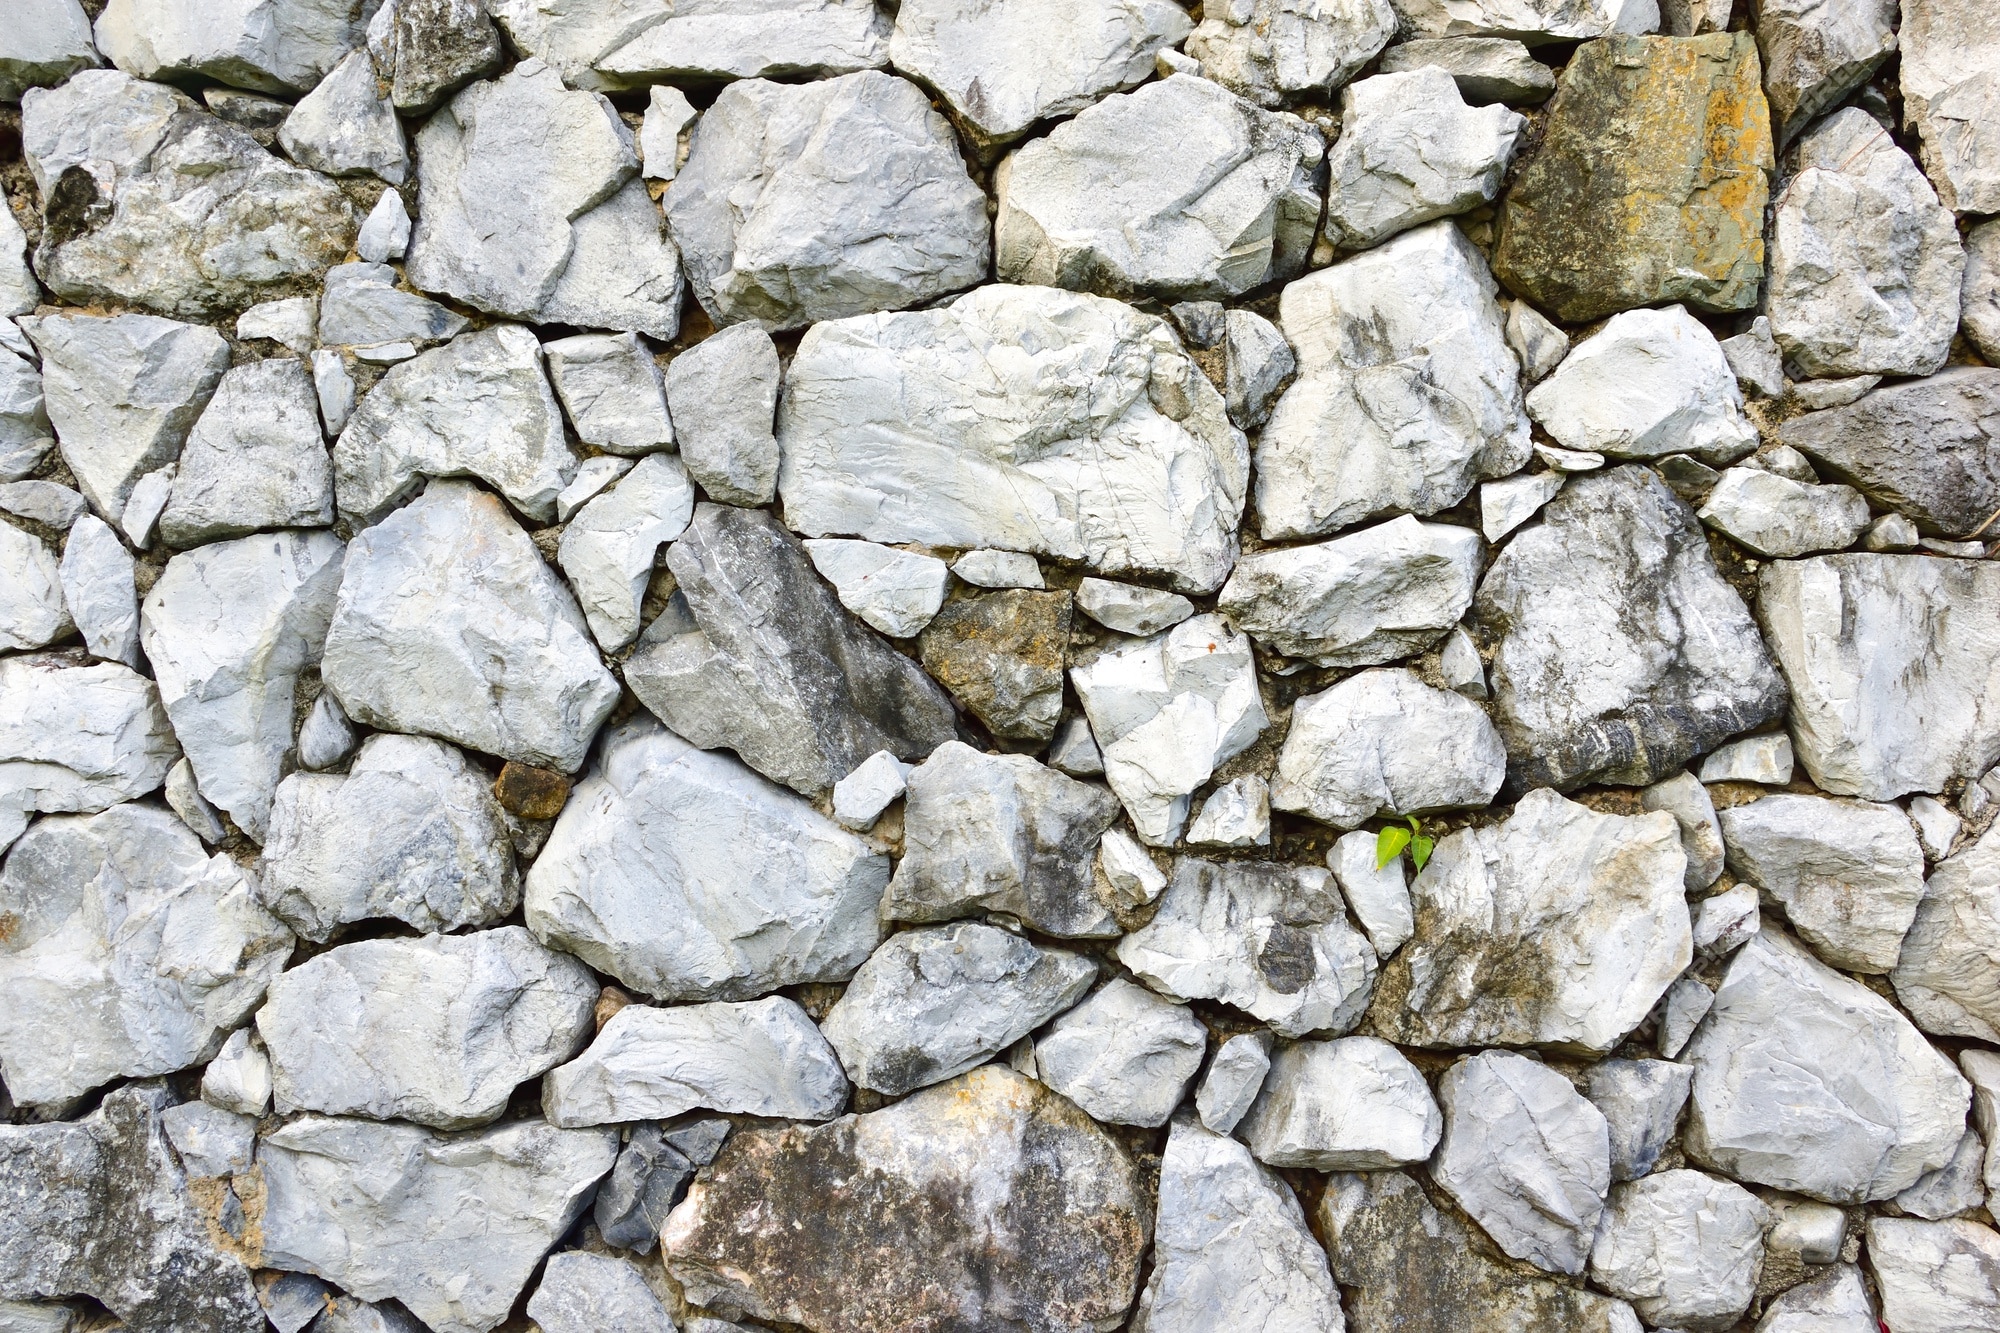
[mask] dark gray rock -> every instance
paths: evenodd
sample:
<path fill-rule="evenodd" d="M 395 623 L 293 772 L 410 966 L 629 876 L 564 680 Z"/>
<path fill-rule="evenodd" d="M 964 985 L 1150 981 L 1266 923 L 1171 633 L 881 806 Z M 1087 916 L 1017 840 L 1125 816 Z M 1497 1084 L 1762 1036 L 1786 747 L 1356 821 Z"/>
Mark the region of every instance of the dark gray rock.
<path fill-rule="evenodd" d="M 613 1170 L 598 1189 L 592 1218 L 606 1244 L 645 1254 L 651 1253 L 670 1210 L 679 1202 L 700 1163 L 696 1163 L 665 1138 L 658 1123 L 635 1124 Z M 711 1122 L 721 1124 L 726 1135 L 729 1121 Z"/>
<path fill-rule="evenodd" d="M 485 77 L 499 68 L 503 54 L 500 35 L 481 0 L 392 0 L 381 7 L 370 27 L 368 44 L 380 77 L 388 78 L 392 103 L 402 113 L 415 116 L 430 110 L 448 94 L 473 79 Z"/>

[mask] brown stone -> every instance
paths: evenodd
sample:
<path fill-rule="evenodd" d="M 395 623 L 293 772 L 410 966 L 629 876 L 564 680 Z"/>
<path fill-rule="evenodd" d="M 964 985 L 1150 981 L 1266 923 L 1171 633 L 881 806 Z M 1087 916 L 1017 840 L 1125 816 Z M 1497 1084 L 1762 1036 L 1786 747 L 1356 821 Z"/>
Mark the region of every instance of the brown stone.
<path fill-rule="evenodd" d="M 1676 302 L 1716 312 L 1751 308 L 1757 300 L 1765 265 L 1763 227 L 1774 149 L 1758 54 L 1751 34 L 1738 32 L 1681 38 L 1619 36 L 1583 43 L 1565 70 L 1548 113 L 1546 136 L 1503 200 L 1493 267 L 1505 285 L 1566 322 L 1590 321 L 1628 308 Z"/>
<path fill-rule="evenodd" d="M 504 765 L 494 785 L 495 796 L 503 808 L 520 818 L 532 820 L 547 820 L 557 817 L 568 799 L 571 783 L 567 777 L 557 772 L 509 760 Z"/>
<path fill-rule="evenodd" d="M 998 738 L 1043 742 L 1050 740 L 1060 716 L 1073 598 L 1068 591 L 1007 590 L 963 599 L 944 606 L 919 637 L 923 667 Z"/>
<path fill-rule="evenodd" d="M 737 1130 L 663 1226 L 661 1246 L 667 1268 L 692 1301 L 730 1317 L 798 1324 L 817 1333 L 1007 1330 L 1011 1333 L 1078 1333 L 1120 1326 L 1135 1297 L 1150 1224 L 1149 1206 L 1135 1164 L 1118 1142 L 1069 1101 L 1004 1066 L 987 1065 L 883 1109 L 821 1124 Z"/>

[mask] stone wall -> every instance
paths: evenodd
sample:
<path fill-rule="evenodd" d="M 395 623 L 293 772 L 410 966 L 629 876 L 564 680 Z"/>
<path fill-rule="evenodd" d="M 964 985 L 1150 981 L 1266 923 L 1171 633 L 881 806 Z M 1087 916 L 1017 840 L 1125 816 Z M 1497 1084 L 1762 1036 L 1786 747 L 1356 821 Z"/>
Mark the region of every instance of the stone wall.
<path fill-rule="evenodd" d="M 2000 4 L 1944 0 L 861 0 L 5 0 L 0 6 L 0 1156 L 0 1333 L 1340 1333 L 1968 1333 L 2000 1322 L 2000 559 L 2000 192 Z"/>

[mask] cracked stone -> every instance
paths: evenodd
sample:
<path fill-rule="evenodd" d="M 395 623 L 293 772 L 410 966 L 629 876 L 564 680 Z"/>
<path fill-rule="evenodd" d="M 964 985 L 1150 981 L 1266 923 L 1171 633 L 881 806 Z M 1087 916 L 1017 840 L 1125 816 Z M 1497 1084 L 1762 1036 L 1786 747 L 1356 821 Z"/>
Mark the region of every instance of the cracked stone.
<path fill-rule="evenodd" d="M 1610 1147 L 1611 1179 L 1624 1182 L 1650 1174 L 1676 1130 L 1691 1087 L 1692 1069 L 1663 1060 L 1613 1060 L 1607 1060 L 1591 1067 L 1584 1093 L 1606 1119 Z M 1629 1298 L 1636 1299 L 1632 1293 L 1619 1292 Z"/>
<path fill-rule="evenodd" d="M 1255 1102 L 1237 1130 L 1258 1160 L 1273 1166 L 1327 1171 L 1384 1169 L 1428 1160 L 1442 1133 L 1442 1116 L 1420 1072 L 1396 1048 L 1372 1036 L 1351 1036 L 1332 1041 L 1309 1041 L 1285 1045 L 1274 1055 Z"/>
<path fill-rule="evenodd" d="M 1781 144 L 1869 80 L 1876 69 L 1896 48 L 1897 5 L 1894 0 L 1865 0 L 1851 5 L 1829 6 L 1814 0 L 1761 0 L 1756 8 L 1754 30 L 1759 45 L 1774 133 Z"/>
<path fill-rule="evenodd" d="M 375 61 L 365 49 L 351 52 L 293 108 L 278 131 L 278 140 L 290 157 L 300 165 L 334 176 L 374 175 L 393 186 L 408 178 L 409 150 L 393 102 L 378 77 Z"/>
<path fill-rule="evenodd" d="M 2000 132 L 1995 132 L 1996 110 L 2000 110 L 2000 18 L 1980 3 L 1963 0 L 1929 0 L 1908 4 L 1896 39 L 1900 53 L 1898 78 L 1906 120 L 1920 132 L 1924 165 L 1944 205 L 1963 215 L 2000 212 Z"/>
<path fill-rule="evenodd" d="M 93 813 L 157 790 L 181 753 L 154 682 L 115 662 L 73 667 L 57 659 L 11 656 L 0 659 L 0 849 L 15 840 L 34 811 Z"/>
<path fill-rule="evenodd" d="M 948 582 L 948 566 L 935 557 L 858 540 L 814 539 L 803 543 L 818 573 L 832 585 L 842 605 L 872 627 L 894 638 L 914 637 L 930 622 L 942 604 Z"/>
<path fill-rule="evenodd" d="M 2000 947 L 2000 836 L 1991 832 L 1937 866 L 1926 883 L 1913 925 L 1903 938 L 1901 956 L 1890 978 L 1899 1000 L 1919 1026 L 1932 1033 L 2000 1043 L 2000 981 L 1990 964 L 1996 947 Z"/>
<path fill-rule="evenodd" d="M 72 634 L 76 628 L 65 602 L 58 556 L 48 545 L 30 533 L 10 523 L 0 522 L 0 650 L 35 649 Z"/>
<path fill-rule="evenodd" d="M 1365 248 L 1403 230 L 1490 203 L 1499 190 L 1527 122 L 1523 116 L 1498 106 L 1468 107 L 1450 73 L 1420 67 L 1404 73 L 1385 73 L 1348 85 L 1342 92 L 1341 136 L 1328 153 L 1327 235 L 1348 250 Z"/>
<path fill-rule="evenodd" d="M 1386 0 L 1231 0 L 1205 16 L 1186 41 L 1187 54 L 1199 62 L 1200 73 L 1259 105 L 1272 106 L 1316 97 L 1323 100 L 1367 65 L 1396 33 L 1397 15 Z"/>
<path fill-rule="evenodd" d="M 265 529 L 326 527 L 334 521 L 333 465 L 322 436 L 315 393 L 305 365 L 292 357 L 280 357 L 239 366 L 225 372 L 182 448 L 171 497 L 157 522 L 160 538 L 180 549 Z"/>
<path fill-rule="evenodd" d="M 110 0 L 95 24 L 96 46 L 116 66 L 143 79 L 166 80 L 198 76 L 261 92 L 300 93 L 312 88 L 363 38 L 368 9 L 354 0 L 281 0 L 269 6 L 190 6 L 171 0 Z"/>
<path fill-rule="evenodd" d="M 592 1333 L 614 1327 L 622 1333 L 677 1333 L 677 1326 L 637 1265 L 620 1258 L 580 1251 L 568 1251 L 550 1257 L 535 1295 L 528 1302 L 527 1313 L 542 1333 Z"/>
<path fill-rule="evenodd" d="M 659 82 L 781 79 L 791 76 L 822 78 L 882 67 L 888 59 L 889 21 L 871 0 L 696 0 L 667 7 L 641 0 L 643 30 L 597 61 L 594 70 L 616 87 L 636 87 Z"/>
<path fill-rule="evenodd" d="M 1612 1189 L 1590 1258 L 1590 1278 L 1604 1290 L 1632 1301 L 1642 1318 L 1656 1326 L 1717 1329 L 1734 1327 L 1754 1297 L 1763 1260 L 1763 1234 L 1771 1215 L 1752 1193 L 1735 1184 L 1692 1170 L 1670 1170 Z"/>
<path fill-rule="evenodd" d="M 451 339 L 466 328 L 467 319 L 422 296 L 396 289 L 397 272 L 387 264 L 359 262 L 339 265 L 327 271 L 319 312 L 318 337 L 323 344 L 360 347 L 356 354 L 363 359 L 387 345 L 398 343 L 423 344 Z"/>
<path fill-rule="evenodd" d="M 661 547 L 683 536 L 696 505 L 694 488 L 679 458 L 655 453 L 641 460 L 609 491 L 590 500 L 572 515 L 558 546 L 557 563 L 571 584 L 590 631 L 605 652 L 616 652 L 631 643 L 641 632 L 643 599 Z"/>
<path fill-rule="evenodd" d="M 676 432 L 670 419 L 663 377 L 649 350 L 633 332 L 614 334 L 582 334 L 546 343 L 542 349 L 553 386 L 579 438 L 616 456 L 644 455 L 674 445 Z"/>
<path fill-rule="evenodd" d="M 1456 37 L 1448 38 L 1416 38 L 1391 47 L 1384 53 L 1379 69 L 1384 73 L 1409 71 L 1428 67 L 1444 70 L 1452 76 L 1465 100 L 1474 104 L 1539 105 L 1556 89 L 1555 71 L 1532 56 L 1524 43 L 1507 38 L 1483 37 Z"/>
<path fill-rule="evenodd" d="M 1884 1326 L 1902 1329 L 1975 1330 L 2000 1318 L 2000 1232 L 1965 1218 L 1934 1222 L 1876 1216 L 1868 1221 L 1867 1257 L 1881 1295 Z"/>

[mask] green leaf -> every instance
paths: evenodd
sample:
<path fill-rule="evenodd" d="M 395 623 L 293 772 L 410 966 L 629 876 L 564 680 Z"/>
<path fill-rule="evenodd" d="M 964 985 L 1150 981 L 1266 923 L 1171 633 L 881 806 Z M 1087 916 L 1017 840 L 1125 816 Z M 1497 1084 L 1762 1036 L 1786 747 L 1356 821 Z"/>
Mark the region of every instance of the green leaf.
<path fill-rule="evenodd" d="M 1410 844 L 1412 835 L 1410 831 L 1397 827 L 1387 827 L 1379 832 L 1377 842 L 1377 870 L 1382 869 L 1401 854 L 1406 846 Z"/>
<path fill-rule="evenodd" d="M 1431 855 L 1434 845 L 1433 839 L 1419 835 L 1411 839 L 1411 858 L 1414 866 L 1420 873 Z"/>

